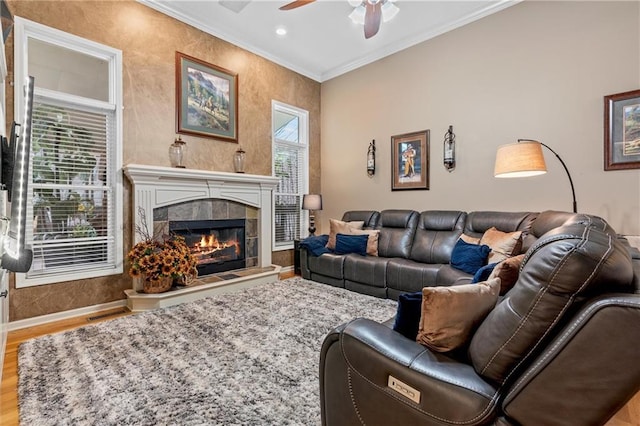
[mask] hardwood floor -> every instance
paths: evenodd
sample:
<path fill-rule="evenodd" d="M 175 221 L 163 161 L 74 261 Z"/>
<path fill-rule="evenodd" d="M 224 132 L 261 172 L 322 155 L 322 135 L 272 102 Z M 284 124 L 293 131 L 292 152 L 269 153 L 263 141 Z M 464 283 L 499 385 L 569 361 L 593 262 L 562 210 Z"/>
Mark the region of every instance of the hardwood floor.
<path fill-rule="evenodd" d="M 112 319 L 118 317 L 132 314 L 120 308 L 86 316 L 73 318 L 48 324 L 9 332 L 0 391 L 0 426 L 17 426 L 19 422 L 18 399 L 17 389 L 18 379 L 18 347 L 24 341 L 34 338 Z M 608 422 L 605 426 L 640 426 L 640 392 L 626 405 Z M 281 279 L 292 277 L 294 273 L 286 273 L 281 275 Z M 94 318 L 103 314 L 107 316 L 92 320 L 89 318 Z"/>

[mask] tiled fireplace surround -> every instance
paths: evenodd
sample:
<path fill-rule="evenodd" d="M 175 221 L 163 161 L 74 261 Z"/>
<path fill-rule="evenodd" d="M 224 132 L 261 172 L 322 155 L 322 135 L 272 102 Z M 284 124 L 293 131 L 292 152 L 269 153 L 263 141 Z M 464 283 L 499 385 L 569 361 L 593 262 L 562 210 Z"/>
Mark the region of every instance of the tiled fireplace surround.
<path fill-rule="evenodd" d="M 124 167 L 125 174 L 133 186 L 133 207 L 135 227 L 143 227 L 139 210 L 143 210 L 147 220 L 148 231 L 150 235 L 168 234 L 169 220 L 246 219 L 245 245 L 248 269 L 252 268 L 257 272 L 244 275 L 236 279 L 208 283 L 205 276 L 203 284 L 161 294 L 145 294 L 139 291 L 139 283 L 134 283 L 134 289 L 126 291 L 129 308 L 134 311 L 151 309 L 193 300 L 213 294 L 251 286 L 277 279 L 280 268 L 271 264 L 272 218 L 272 193 L 279 180 L 275 177 L 267 176 L 130 164 Z M 133 242 L 140 241 L 141 236 L 134 232 Z"/>
<path fill-rule="evenodd" d="M 153 209 L 153 229 L 154 236 L 169 235 L 169 222 L 174 221 L 236 219 L 245 219 L 245 245 L 246 267 L 252 267 L 258 266 L 258 249 L 259 245 L 258 224 L 258 209 L 254 207 L 227 200 L 213 199 L 205 199 L 186 202 Z"/>

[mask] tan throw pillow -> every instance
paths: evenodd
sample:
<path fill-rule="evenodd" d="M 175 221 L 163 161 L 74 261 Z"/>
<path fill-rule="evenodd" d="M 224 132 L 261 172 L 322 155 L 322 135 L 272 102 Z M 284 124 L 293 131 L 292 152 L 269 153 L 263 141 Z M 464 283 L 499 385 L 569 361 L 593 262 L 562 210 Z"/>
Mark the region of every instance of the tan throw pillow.
<path fill-rule="evenodd" d="M 520 252 L 522 245 L 522 231 L 508 232 L 508 233 L 497 230 L 494 226 L 485 232 L 480 240 L 479 244 L 484 245 L 488 245 L 491 249 L 487 260 L 487 264 L 499 262 Z"/>
<path fill-rule="evenodd" d="M 364 234 L 368 235 L 367 246 L 367 255 L 374 256 L 378 256 L 378 243 L 380 230 L 352 230 L 350 235 L 364 235 Z"/>
<path fill-rule="evenodd" d="M 330 219 L 330 230 L 329 237 L 326 248 L 334 251 L 336 242 L 336 236 L 338 233 L 347 235 L 351 235 L 351 230 L 361 230 L 364 225 L 364 221 L 356 221 L 346 222 L 334 219 Z"/>
<path fill-rule="evenodd" d="M 464 345 L 471 339 L 472 334 L 497 303 L 500 286 L 500 278 L 495 278 L 481 283 L 449 286 L 429 287 L 422 288 L 422 308 L 419 329 L 416 341 L 438 352 L 447 352 Z"/>
<path fill-rule="evenodd" d="M 501 284 L 500 295 L 504 295 L 508 291 L 515 285 L 519 275 L 519 270 L 525 255 L 522 254 L 517 256 L 509 258 L 497 264 L 488 278 L 489 280 L 495 278 L 500 278 Z"/>
<path fill-rule="evenodd" d="M 480 238 L 476 237 L 473 237 L 465 234 L 461 234 L 460 239 L 461 239 L 465 242 L 470 244 L 474 244 L 478 245 L 480 241 Z"/>

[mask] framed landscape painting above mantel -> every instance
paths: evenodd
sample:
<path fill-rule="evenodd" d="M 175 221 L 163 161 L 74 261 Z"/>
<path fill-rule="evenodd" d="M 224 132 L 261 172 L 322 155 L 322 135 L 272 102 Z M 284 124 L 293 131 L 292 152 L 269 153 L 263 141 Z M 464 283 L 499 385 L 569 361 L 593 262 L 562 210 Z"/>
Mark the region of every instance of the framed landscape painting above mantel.
<path fill-rule="evenodd" d="M 422 131 L 404 134 L 391 137 L 392 157 L 392 191 L 401 190 L 422 190 L 429 189 L 429 130 Z"/>
<path fill-rule="evenodd" d="M 176 51 L 176 131 L 179 133 L 211 138 L 234 142 L 238 141 L 238 77 L 236 73 Z"/>
<path fill-rule="evenodd" d="M 604 170 L 640 169 L 640 90 L 636 90 L 607 96 L 604 97 Z"/>

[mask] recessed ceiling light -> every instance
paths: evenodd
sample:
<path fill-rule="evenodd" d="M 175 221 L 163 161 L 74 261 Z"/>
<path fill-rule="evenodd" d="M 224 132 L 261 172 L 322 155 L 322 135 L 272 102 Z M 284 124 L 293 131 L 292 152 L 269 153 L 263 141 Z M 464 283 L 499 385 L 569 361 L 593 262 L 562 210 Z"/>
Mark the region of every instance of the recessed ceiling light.
<path fill-rule="evenodd" d="M 282 27 L 277 27 L 276 30 L 275 29 L 277 35 L 282 36 L 286 35 L 287 33 L 287 32 L 286 28 Z"/>

